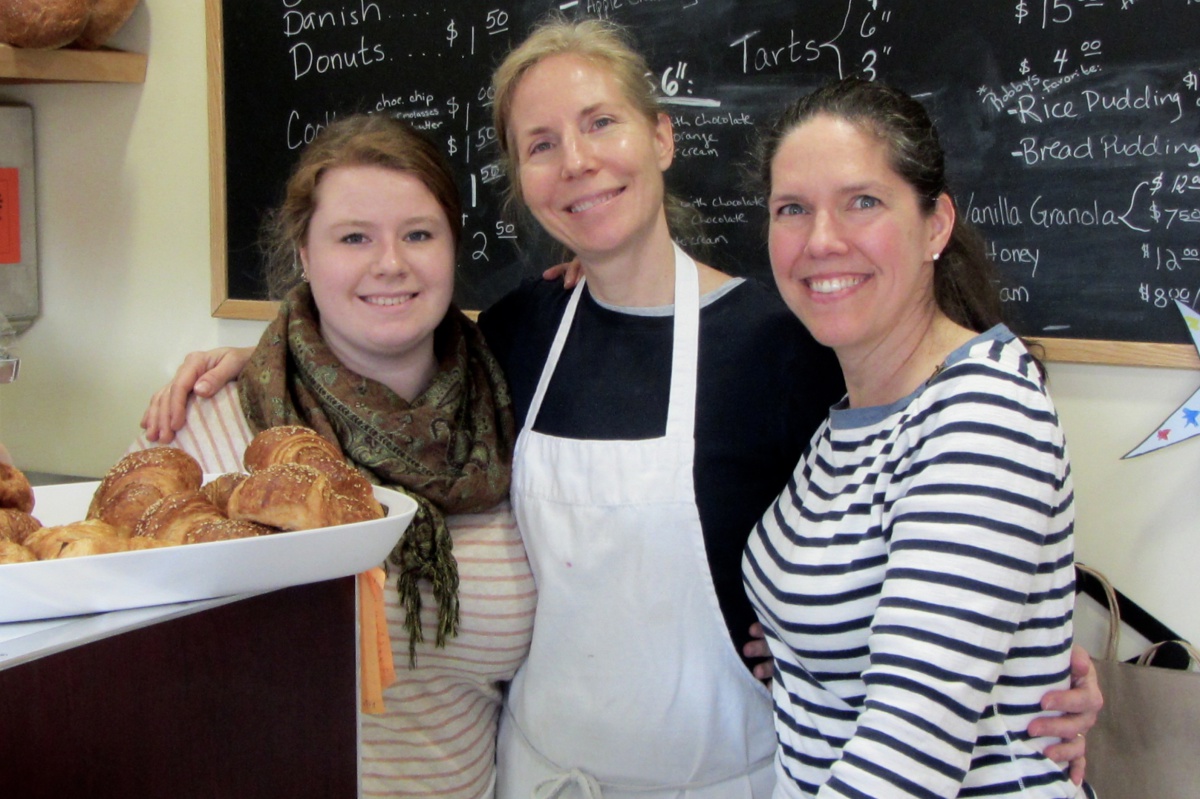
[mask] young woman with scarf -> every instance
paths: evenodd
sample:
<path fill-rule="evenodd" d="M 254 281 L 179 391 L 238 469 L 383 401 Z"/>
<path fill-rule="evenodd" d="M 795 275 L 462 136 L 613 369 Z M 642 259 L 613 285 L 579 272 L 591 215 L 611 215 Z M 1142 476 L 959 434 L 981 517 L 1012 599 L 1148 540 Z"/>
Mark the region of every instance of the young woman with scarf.
<path fill-rule="evenodd" d="M 508 500 L 515 431 L 510 397 L 501 370 L 474 324 L 450 304 L 462 208 L 447 161 L 428 140 L 387 115 L 359 115 L 334 122 L 303 151 L 288 182 L 285 199 L 266 225 L 269 282 L 282 302 L 237 382 L 192 403 L 174 444 L 196 456 L 206 472 L 241 471 L 242 454 L 254 433 L 279 425 L 305 425 L 339 445 L 349 460 L 374 482 L 404 491 L 419 503 L 418 514 L 386 564 L 385 609 L 396 662 L 396 681 L 383 691 L 381 712 L 362 716 L 362 788 L 364 795 L 414 794 L 472 799 L 492 794 L 494 746 L 502 683 L 510 679 L 528 650 L 536 592 Z"/>

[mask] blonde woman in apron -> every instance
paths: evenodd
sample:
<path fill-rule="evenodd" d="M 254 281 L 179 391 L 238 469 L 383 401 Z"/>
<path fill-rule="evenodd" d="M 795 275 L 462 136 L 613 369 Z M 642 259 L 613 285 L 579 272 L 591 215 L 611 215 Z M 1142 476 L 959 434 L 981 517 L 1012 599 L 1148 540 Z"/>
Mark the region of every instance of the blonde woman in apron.
<path fill-rule="evenodd" d="M 512 498 L 540 593 L 533 648 L 511 687 L 500 739 L 500 796 L 567 795 L 718 797 L 770 795 L 774 736 L 763 720 L 770 718 L 770 700 L 763 685 L 749 673 L 731 644 L 713 592 L 693 486 L 694 430 L 699 303 L 696 266 L 682 251 L 676 249 L 674 331 L 667 430 L 663 437 L 636 441 L 567 439 L 536 432 L 533 428 L 583 291 L 579 286 L 561 323 L 518 442 Z M 634 651 L 655 651 L 653 666 L 629 655 Z"/>
<path fill-rule="evenodd" d="M 530 401 L 514 458 L 515 479 L 511 497 L 538 586 L 539 604 L 531 653 L 510 687 L 498 750 L 498 797 L 558 796 L 765 797 L 771 793 L 774 744 L 769 693 L 744 665 L 728 634 L 713 586 L 694 486 L 701 271 L 707 288 L 718 288 L 729 279 L 709 267 L 700 267 L 672 242 L 665 213 L 662 174 L 673 158 L 672 128 L 664 115 L 648 115 L 634 105 L 607 67 L 574 53 L 551 54 L 526 69 L 514 86 L 497 77 L 501 103 L 511 110 L 504 126 L 517 154 L 515 163 L 522 200 L 544 228 L 579 257 L 585 277 L 569 299 Z M 618 308 L 674 307 L 665 433 L 640 440 L 569 438 L 538 432 L 538 418 L 586 290 L 594 300 Z"/>

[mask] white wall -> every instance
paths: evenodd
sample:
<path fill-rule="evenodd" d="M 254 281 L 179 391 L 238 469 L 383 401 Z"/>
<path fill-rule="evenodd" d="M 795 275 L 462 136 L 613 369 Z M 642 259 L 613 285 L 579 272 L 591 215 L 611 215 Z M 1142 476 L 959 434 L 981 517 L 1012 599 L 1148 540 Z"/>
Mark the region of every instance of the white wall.
<path fill-rule="evenodd" d="M 195 0 L 144 0 L 112 45 L 150 54 L 146 83 L 139 85 L 95 84 L 0 86 L 1 101 L 29 103 L 34 109 L 42 315 L 20 339 L 21 379 L 0 389 L 0 434 L 19 465 L 29 469 L 100 475 L 123 453 L 136 432 L 141 408 L 186 351 L 226 342 L 253 343 L 262 324 L 213 320 L 209 314 L 209 208 L 204 4 Z"/>
<path fill-rule="evenodd" d="M 196 0 L 145 0 L 113 44 L 150 54 L 145 85 L 0 86 L 0 100 L 34 105 L 43 315 L 19 341 L 22 371 L 17 383 L 0 387 L 0 436 L 23 468 L 99 476 L 120 456 L 134 435 L 148 396 L 168 378 L 184 352 L 222 344 L 253 344 L 262 328 L 262 323 L 211 319 L 209 312 L 209 230 L 204 5 Z M 1080 559 L 1108 573 L 1118 587 L 1182 635 L 1200 643 L 1200 560 L 1196 520 L 1200 512 L 1200 439 L 1129 461 L 1119 460 L 1200 386 L 1200 375 L 1193 371 L 1051 364 L 1051 385 L 1067 429 L 1074 461 Z"/>

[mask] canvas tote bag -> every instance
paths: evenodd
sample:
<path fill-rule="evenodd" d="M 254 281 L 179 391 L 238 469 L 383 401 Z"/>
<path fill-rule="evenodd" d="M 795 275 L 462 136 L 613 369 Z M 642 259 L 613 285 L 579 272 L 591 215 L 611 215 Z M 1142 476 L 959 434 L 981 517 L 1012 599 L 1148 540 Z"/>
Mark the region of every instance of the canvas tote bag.
<path fill-rule="evenodd" d="M 1096 570 L 1076 563 L 1077 568 L 1095 577 L 1104 586 L 1109 612 L 1109 634 L 1104 658 L 1093 659 L 1104 698 L 1104 707 L 1095 726 L 1087 735 L 1086 780 L 1101 799 L 1197 799 L 1200 795 L 1200 673 L 1194 670 L 1200 665 L 1200 654 L 1188 642 L 1176 642 L 1187 650 L 1192 660 L 1187 672 L 1148 665 L 1158 648 L 1171 641 L 1155 643 L 1131 663 L 1116 660 L 1120 625 L 1120 604 L 1109 580 Z"/>

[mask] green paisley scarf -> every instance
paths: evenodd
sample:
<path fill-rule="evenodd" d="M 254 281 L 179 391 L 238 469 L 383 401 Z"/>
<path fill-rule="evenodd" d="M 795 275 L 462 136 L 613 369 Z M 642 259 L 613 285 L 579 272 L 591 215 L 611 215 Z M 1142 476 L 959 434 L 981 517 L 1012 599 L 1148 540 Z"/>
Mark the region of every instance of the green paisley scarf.
<path fill-rule="evenodd" d="M 304 424 L 340 446 L 348 458 L 374 482 L 403 491 L 419 503 L 415 518 L 388 560 L 399 568 L 398 581 L 410 642 L 410 663 L 415 662 L 415 643 L 421 639 L 419 580 L 429 579 L 438 605 L 437 646 L 458 632 L 458 572 L 444 515 L 486 510 L 508 497 L 515 432 L 511 399 L 500 366 L 488 350 L 477 327 L 453 306 L 435 332 L 436 374 L 425 392 L 410 403 L 382 384 L 352 372 L 338 361 L 320 335 L 318 314 L 308 284 L 300 284 L 282 302 L 278 316 L 270 323 L 242 374 L 239 385 L 242 408 L 254 432 L 284 424 Z"/>

